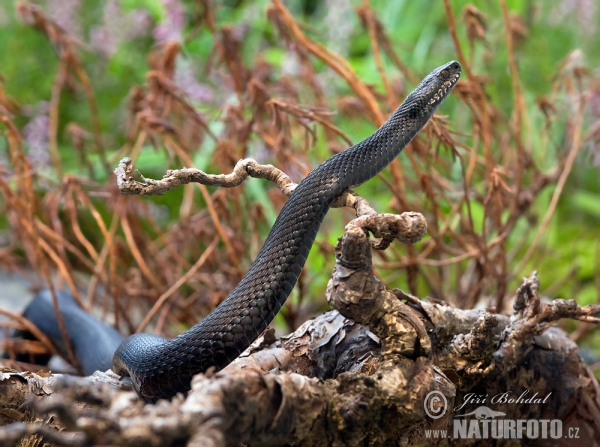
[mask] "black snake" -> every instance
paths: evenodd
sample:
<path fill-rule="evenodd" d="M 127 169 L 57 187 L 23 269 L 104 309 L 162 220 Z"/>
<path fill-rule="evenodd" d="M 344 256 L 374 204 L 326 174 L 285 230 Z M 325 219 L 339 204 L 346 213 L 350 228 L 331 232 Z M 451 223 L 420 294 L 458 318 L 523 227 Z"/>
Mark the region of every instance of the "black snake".
<path fill-rule="evenodd" d="M 146 334 L 135 334 L 121 342 L 114 354 L 112 368 L 117 374 L 130 377 L 137 392 L 146 401 L 153 402 L 161 398 L 170 398 L 180 392 L 188 391 L 193 376 L 210 368 L 222 369 L 241 354 L 263 332 L 279 311 L 294 287 L 322 221 L 333 201 L 345 191 L 362 183 L 373 177 L 389 164 L 415 136 L 433 115 L 437 108 L 457 83 L 461 73 L 459 62 L 452 61 L 431 72 L 407 98 L 380 129 L 363 141 L 331 157 L 312 171 L 298 186 L 282 209 L 257 257 L 241 281 L 224 301 L 210 314 L 186 332 L 170 341 L 156 335 Z M 95 350 L 101 336 L 82 335 L 84 331 L 95 330 L 92 323 L 80 324 L 71 330 L 69 326 L 74 318 L 63 312 L 63 317 L 75 346 L 82 346 L 81 351 Z M 109 364 L 111 360 L 94 356 L 96 364 L 80 358 L 84 372 Z M 75 303 L 63 297 L 60 309 L 73 308 Z M 116 346 L 114 334 L 110 334 L 109 346 Z M 49 333 L 56 339 L 56 325 Z M 29 318 L 36 322 L 37 316 L 30 314 Z"/>

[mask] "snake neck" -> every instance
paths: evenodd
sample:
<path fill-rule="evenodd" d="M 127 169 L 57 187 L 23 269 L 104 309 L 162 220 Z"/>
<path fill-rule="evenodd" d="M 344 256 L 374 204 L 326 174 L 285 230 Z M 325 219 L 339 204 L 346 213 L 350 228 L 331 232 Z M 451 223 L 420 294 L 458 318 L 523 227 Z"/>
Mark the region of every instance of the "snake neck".
<path fill-rule="evenodd" d="M 355 187 L 372 178 L 388 166 L 415 137 L 437 110 L 437 106 L 428 107 L 426 99 L 421 97 L 413 92 L 378 130 L 369 137 L 328 160 L 324 163 L 338 164 L 339 179 L 341 186 L 346 189 Z M 356 169 L 356 166 L 361 166 L 361 169 Z"/>

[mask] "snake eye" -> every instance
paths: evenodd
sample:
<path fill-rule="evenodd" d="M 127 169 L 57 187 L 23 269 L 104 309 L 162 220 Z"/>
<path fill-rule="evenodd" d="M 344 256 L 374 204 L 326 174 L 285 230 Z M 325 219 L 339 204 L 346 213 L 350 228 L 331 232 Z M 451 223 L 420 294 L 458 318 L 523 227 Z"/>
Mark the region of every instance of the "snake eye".
<path fill-rule="evenodd" d="M 443 79 L 447 79 L 449 75 L 449 71 L 446 69 L 445 69 L 440 72 L 440 77 Z"/>

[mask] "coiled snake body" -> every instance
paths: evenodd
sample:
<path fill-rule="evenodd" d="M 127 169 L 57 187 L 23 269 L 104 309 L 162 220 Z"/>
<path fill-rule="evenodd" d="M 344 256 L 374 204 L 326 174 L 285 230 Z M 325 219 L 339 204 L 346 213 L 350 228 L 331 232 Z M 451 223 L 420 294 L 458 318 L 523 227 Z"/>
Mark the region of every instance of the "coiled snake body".
<path fill-rule="evenodd" d="M 224 301 L 210 314 L 186 332 L 170 341 L 158 336 L 149 334 L 135 334 L 124 340 L 113 355 L 113 370 L 119 375 L 130 376 L 135 389 L 144 400 L 151 402 L 190 390 L 191 377 L 212 367 L 222 369 L 241 354 L 265 329 L 279 311 L 294 287 L 322 221 L 334 200 L 343 192 L 364 182 L 373 177 L 389 164 L 423 127 L 456 84 L 461 72 L 460 63 L 452 61 L 431 72 L 407 98 L 382 127 L 365 140 L 330 158 L 313 170 L 298 186 L 281 211 L 257 257 L 241 281 Z"/>

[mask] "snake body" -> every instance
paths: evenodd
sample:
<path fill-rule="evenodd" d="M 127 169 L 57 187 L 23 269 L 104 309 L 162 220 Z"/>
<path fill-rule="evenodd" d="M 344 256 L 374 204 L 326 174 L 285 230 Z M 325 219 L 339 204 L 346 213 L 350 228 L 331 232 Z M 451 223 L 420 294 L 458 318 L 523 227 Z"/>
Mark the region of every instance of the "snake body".
<path fill-rule="evenodd" d="M 169 341 L 152 334 L 134 334 L 123 341 L 113 355 L 113 369 L 117 374 L 130 377 L 137 392 L 144 400 L 151 402 L 190 390 L 192 377 L 211 368 L 222 369 L 241 354 L 266 328 L 280 310 L 296 283 L 321 224 L 333 201 L 345 191 L 358 185 L 373 177 L 388 165 L 416 135 L 431 117 L 458 81 L 461 71 L 460 63 L 452 61 L 431 72 L 390 117 L 386 123 L 367 139 L 333 156 L 314 169 L 298 186 L 282 209 L 257 257 L 242 280 L 217 308 L 197 324 L 181 335 Z"/>
<path fill-rule="evenodd" d="M 78 306 L 73 296 L 66 291 L 56 290 L 57 303 L 67 332 L 70 337 L 74 355 L 83 375 L 92 375 L 96 370 L 105 371 L 111 368 L 113 355 L 124 337 L 111 326 L 97 319 Z M 69 358 L 68 348 L 62 337 L 59 324 L 55 313 L 52 295 L 49 289 L 38 292 L 23 314 L 23 316 L 35 324 L 39 330 L 52 339 L 56 347 L 64 358 Z M 22 356 L 17 360 L 28 361 L 28 356 Z M 26 332 L 16 335 L 32 338 Z"/>

